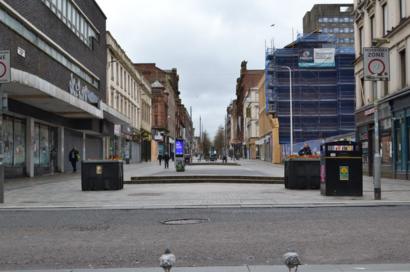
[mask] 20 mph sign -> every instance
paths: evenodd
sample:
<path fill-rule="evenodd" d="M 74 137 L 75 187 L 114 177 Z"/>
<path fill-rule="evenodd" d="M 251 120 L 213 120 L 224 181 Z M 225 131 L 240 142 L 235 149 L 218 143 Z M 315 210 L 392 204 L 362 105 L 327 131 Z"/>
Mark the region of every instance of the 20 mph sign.
<path fill-rule="evenodd" d="M 389 56 L 389 48 L 371 47 L 363 48 L 364 60 L 364 80 L 371 81 L 378 81 L 376 80 L 384 81 L 388 81 L 390 77 Z"/>
<path fill-rule="evenodd" d="M 2 83 L 6 83 L 10 82 L 11 78 L 10 77 L 10 52 L 5 50 L 1 51 L 0 52 L 0 84 Z"/>

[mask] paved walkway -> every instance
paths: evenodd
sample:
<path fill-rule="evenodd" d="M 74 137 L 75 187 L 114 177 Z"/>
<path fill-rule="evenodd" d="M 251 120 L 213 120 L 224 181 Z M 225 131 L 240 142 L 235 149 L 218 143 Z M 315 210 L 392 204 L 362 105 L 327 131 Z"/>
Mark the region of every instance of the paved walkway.
<path fill-rule="evenodd" d="M 371 272 L 406 272 L 410 271 L 410 264 L 383 264 L 355 265 L 301 265 L 298 271 L 309 272 L 356 272 L 360 271 Z M 287 272 L 288 270 L 284 265 L 282 266 L 275 265 L 271 266 L 263 266 L 259 265 L 253 266 L 244 265 L 242 266 L 206 267 L 176 267 L 171 270 L 173 272 Z M 126 268 L 104 269 L 75 269 L 53 270 L 29 270 L 33 272 L 49 272 L 53 271 L 58 272 L 128 272 L 162 272 L 163 270 L 158 267 L 153 268 Z M 25 272 L 28 270 L 16 270 L 13 272 Z"/>
<path fill-rule="evenodd" d="M 322 196 L 318 190 L 286 190 L 283 185 L 255 184 L 214 184 L 210 183 L 190 184 L 157 184 L 125 185 L 124 190 L 114 191 L 81 191 L 81 183 L 79 174 L 64 174 L 53 176 L 10 180 L 6 181 L 5 204 L 0 204 L 0 208 L 151 208 L 197 208 L 220 207 L 284 207 L 337 206 L 342 205 L 346 206 L 389 205 L 410 205 L 410 181 L 382 179 L 382 201 L 373 201 L 373 187 L 371 178 L 364 176 L 364 197 L 336 197 Z M 283 165 L 274 165 L 260 161 L 240 160 L 240 166 L 188 166 L 186 172 L 182 173 L 175 172 L 174 165 L 170 162 L 170 169 L 165 169 L 155 163 L 145 163 L 125 166 L 125 175 L 127 180 L 132 176 L 165 175 L 184 175 L 188 174 L 201 175 L 211 174 L 224 175 L 252 175 L 283 176 Z"/>

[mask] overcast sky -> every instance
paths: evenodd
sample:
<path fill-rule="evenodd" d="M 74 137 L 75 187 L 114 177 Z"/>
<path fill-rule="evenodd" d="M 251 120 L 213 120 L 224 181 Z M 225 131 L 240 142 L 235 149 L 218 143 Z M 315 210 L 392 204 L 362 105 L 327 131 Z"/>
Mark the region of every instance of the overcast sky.
<path fill-rule="evenodd" d="M 192 105 L 194 126 L 199 133 L 199 116 L 202 116 L 204 128 L 213 136 L 218 126 L 223 124 L 227 106 L 235 96 L 236 79 L 239 75 L 241 60 L 248 60 L 248 69 L 263 69 L 265 42 L 269 46 L 274 37 L 275 47 L 282 47 L 292 41 L 292 27 L 295 37 L 297 32 L 302 32 L 302 17 L 315 3 L 352 3 L 353 0 L 322 1 L 308 0 L 114 0 L 97 0 L 107 17 L 107 27 L 134 63 L 152 62 L 162 69 L 177 68 L 180 78 L 180 88 L 182 101 L 188 110 Z"/>

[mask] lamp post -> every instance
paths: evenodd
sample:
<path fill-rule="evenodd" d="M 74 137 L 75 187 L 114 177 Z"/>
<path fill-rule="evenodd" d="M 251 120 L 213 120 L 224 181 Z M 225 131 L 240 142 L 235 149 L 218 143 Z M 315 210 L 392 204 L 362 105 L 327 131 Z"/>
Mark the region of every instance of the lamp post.
<path fill-rule="evenodd" d="M 274 66 L 271 68 L 276 69 L 287 69 L 289 72 L 289 94 L 290 112 L 290 154 L 293 154 L 293 104 L 292 85 L 292 70 L 290 66 L 285 66 L 281 65 L 279 66 Z"/>

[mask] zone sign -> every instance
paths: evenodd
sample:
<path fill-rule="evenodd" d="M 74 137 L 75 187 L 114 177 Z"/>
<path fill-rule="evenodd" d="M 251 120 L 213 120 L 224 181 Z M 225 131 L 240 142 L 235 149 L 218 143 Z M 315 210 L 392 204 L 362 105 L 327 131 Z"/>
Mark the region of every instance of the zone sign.
<path fill-rule="evenodd" d="M 388 81 L 390 76 L 389 57 L 389 49 L 381 47 L 369 47 L 363 48 L 364 62 L 364 79 L 368 81 Z"/>
<path fill-rule="evenodd" d="M 0 53 L 0 84 L 2 83 L 6 83 L 10 82 L 10 52 L 5 50 L 1 50 Z"/>

